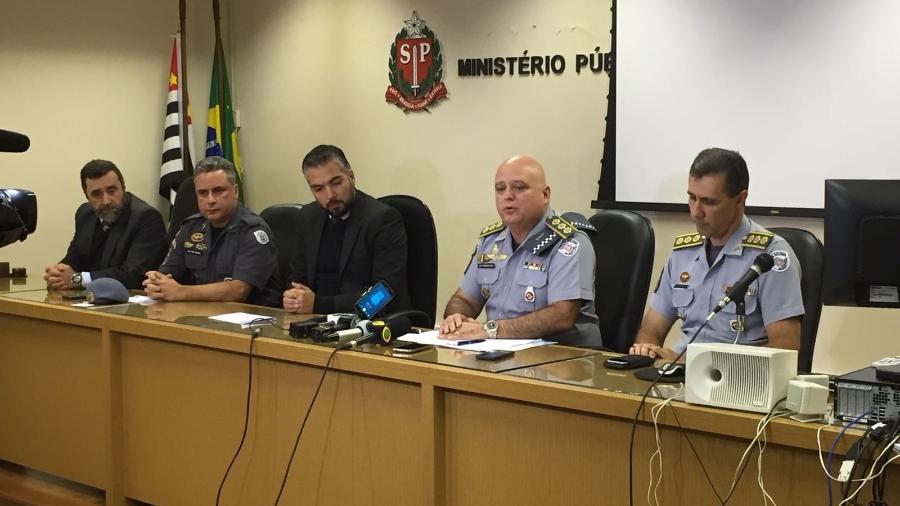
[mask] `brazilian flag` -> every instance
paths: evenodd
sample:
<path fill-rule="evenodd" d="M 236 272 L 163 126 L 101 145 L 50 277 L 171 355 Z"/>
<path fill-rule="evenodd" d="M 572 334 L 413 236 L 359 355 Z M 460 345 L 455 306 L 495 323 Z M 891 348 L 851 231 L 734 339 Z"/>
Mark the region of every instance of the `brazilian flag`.
<path fill-rule="evenodd" d="M 217 36 L 216 41 L 211 83 L 206 148 L 206 156 L 220 156 L 229 160 L 234 164 L 237 174 L 237 183 L 240 189 L 239 198 L 242 204 L 244 200 L 243 170 L 239 154 L 229 82 L 225 57 L 221 39 Z"/>

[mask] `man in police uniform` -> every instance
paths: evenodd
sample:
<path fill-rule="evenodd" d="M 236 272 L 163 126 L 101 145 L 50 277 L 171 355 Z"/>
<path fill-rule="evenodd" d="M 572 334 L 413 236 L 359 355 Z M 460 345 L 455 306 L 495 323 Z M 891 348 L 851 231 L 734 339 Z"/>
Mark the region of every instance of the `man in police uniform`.
<path fill-rule="evenodd" d="M 745 298 L 745 323 L 741 330 L 734 303 L 730 304 L 713 318 L 693 342 L 722 342 L 799 349 L 801 317 L 804 313 L 800 287 L 800 265 L 788 243 L 747 218 L 743 213 L 750 183 L 746 163 L 738 152 L 711 147 L 701 152 L 694 161 L 689 173 L 688 192 L 691 217 L 696 226 L 696 232 L 678 236 L 650 300 L 650 304 L 630 352 L 672 360 L 686 348 L 689 340 L 733 283 L 742 277 L 760 253 L 767 252 L 775 259 L 775 267 L 750 285 Z M 673 349 L 661 346 L 675 319 L 682 319 L 681 335 Z"/>
<path fill-rule="evenodd" d="M 537 160 L 526 156 L 516 156 L 502 163 L 495 174 L 495 199 L 500 221 L 483 229 L 475 252 L 465 272 L 459 288 L 447 304 L 445 318 L 440 327 L 440 337 L 446 339 L 509 338 L 546 338 L 566 345 L 596 347 L 602 344 L 594 303 L 594 278 L 595 256 L 590 239 L 580 229 L 594 232 L 588 221 L 574 212 L 559 216 L 549 207 L 550 189 L 545 180 L 544 170 Z M 485 309 L 487 321 L 483 324 L 474 319 Z"/>
<path fill-rule="evenodd" d="M 144 285 L 146 294 L 153 299 L 169 301 L 234 301 L 262 305 L 277 306 L 280 300 L 276 246 L 271 242 L 272 233 L 267 224 L 258 216 L 239 204 L 235 169 L 231 162 L 221 157 L 212 156 L 200 161 L 195 170 L 194 183 L 200 212 L 186 219 L 172 244 L 168 255 L 158 270 L 148 272 Z"/>

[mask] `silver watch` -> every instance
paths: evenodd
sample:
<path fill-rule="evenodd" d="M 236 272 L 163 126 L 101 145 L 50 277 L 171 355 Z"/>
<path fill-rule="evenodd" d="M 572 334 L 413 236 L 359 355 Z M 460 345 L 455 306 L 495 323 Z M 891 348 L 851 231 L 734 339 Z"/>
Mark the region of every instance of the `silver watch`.
<path fill-rule="evenodd" d="M 483 325 L 483 329 L 487 332 L 488 339 L 494 339 L 497 337 L 499 325 L 498 325 L 497 321 L 493 320 L 489 320 Z"/>

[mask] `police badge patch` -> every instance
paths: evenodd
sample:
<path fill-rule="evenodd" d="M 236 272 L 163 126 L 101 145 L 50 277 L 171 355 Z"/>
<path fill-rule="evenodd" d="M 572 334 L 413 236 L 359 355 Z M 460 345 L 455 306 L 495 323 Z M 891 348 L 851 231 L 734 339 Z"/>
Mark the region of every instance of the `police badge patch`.
<path fill-rule="evenodd" d="M 263 245 L 267 244 L 269 241 L 269 239 L 265 231 L 261 230 L 256 230 L 258 231 L 253 232 L 253 234 L 258 242 Z"/>
<path fill-rule="evenodd" d="M 565 256 L 569 257 L 575 255 L 579 247 L 579 244 L 577 240 L 573 238 L 569 238 L 562 242 L 559 248 L 558 247 L 558 252 Z"/>
<path fill-rule="evenodd" d="M 778 272 L 782 272 L 788 269 L 790 264 L 789 256 L 787 252 L 783 250 L 776 250 L 771 253 L 771 255 L 774 261 L 774 265 L 772 270 Z"/>

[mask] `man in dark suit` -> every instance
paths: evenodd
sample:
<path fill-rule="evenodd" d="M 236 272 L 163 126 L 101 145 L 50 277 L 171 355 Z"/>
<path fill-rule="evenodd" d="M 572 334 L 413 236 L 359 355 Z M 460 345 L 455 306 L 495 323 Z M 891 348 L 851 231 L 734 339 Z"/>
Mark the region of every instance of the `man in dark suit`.
<path fill-rule="evenodd" d="M 397 210 L 355 188 L 355 175 L 342 150 L 334 146 L 320 145 L 308 153 L 302 163 L 302 170 L 318 205 L 307 205 L 302 208 L 298 229 L 304 236 L 299 252 L 292 262 L 292 287 L 283 293 L 283 308 L 289 312 L 316 313 L 353 312 L 355 303 L 364 290 L 379 281 L 384 281 L 395 291 L 395 299 L 387 309 L 394 311 L 409 308 L 406 266 L 407 262 L 407 237 L 402 218 Z"/>
<path fill-rule="evenodd" d="M 130 289 L 140 288 L 145 272 L 155 269 L 163 259 L 167 248 L 165 225 L 159 212 L 137 197 L 126 191 L 123 177 L 119 169 L 111 162 L 104 160 L 92 160 L 83 167 L 80 174 L 82 187 L 88 201 L 80 206 L 75 215 L 75 234 L 64 258 L 58 263 L 46 267 L 44 278 L 49 289 L 80 288 L 94 279 L 107 277 L 116 279 Z"/>

